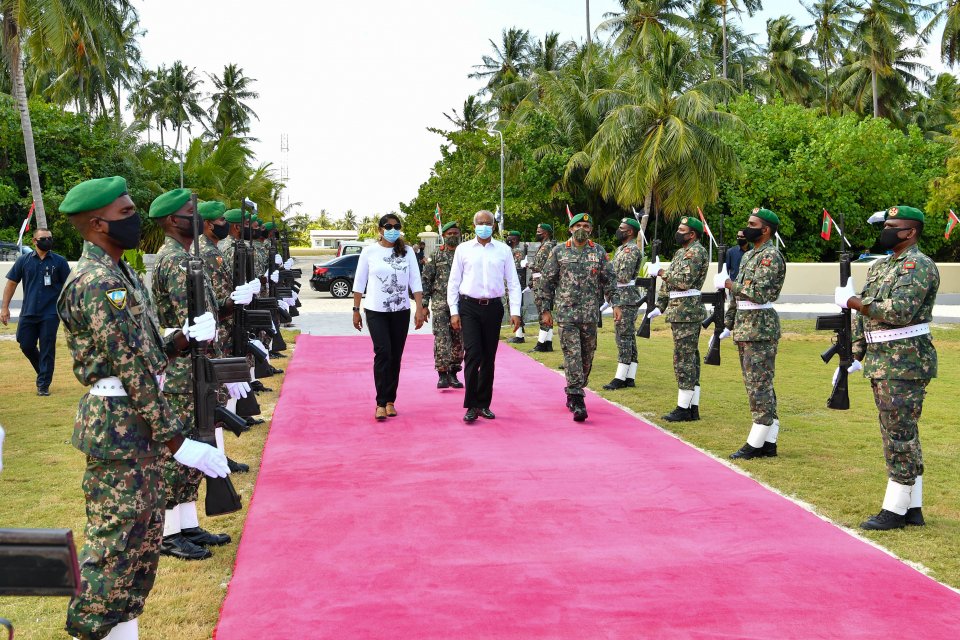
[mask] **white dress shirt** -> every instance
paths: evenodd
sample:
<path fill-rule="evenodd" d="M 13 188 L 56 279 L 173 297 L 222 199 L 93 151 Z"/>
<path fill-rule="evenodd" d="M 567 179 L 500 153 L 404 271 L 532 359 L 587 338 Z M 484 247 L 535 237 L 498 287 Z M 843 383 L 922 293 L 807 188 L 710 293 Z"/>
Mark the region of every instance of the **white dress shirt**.
<path fill-rule="evenodd" d="M 447 299 L 451 315 L 459 315 L 459 300 L 461 295 L 479 299 L 495 299 L 504 296 L 505 289 L 509 289 L 510 316 L 519 316 L 521 311 L 521 289 L 511 249 L 504 243 L 493 239 L 488 243 L 482 244 L 475 238 L 459 245 L 455 252 L 448 284 Z"/>

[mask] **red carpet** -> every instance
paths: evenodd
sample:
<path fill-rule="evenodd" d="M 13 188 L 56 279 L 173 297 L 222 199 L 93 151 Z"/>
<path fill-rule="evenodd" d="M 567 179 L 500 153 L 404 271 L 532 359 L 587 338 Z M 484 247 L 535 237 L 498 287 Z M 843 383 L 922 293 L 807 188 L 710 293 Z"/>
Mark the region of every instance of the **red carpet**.
<path fill-rule="evenodd" d="M 876 638 L 890 635 L 931 639 L 960 637 L 960 595 L 597 397 L 588 397 L 590 417 L 585 426 L 573 424 L 565 407 L 561 378 L 504 345 L 499 351 L 493 422 L 462 423 L 462 391 L 436 391 L 431 337 L 409 338 L 397 406 L 400 417 L 375 423 L 370 339 L 301 337 L 283 387 L 216 637 L 221 640 L 253 638 L 307 639 L 676 638 Z"/>

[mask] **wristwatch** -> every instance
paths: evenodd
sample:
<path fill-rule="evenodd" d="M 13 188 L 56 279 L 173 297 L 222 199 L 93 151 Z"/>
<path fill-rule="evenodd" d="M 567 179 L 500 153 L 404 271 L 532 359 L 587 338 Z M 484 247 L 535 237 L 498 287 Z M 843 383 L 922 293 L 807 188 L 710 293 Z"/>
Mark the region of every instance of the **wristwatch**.
<path fill-rule="evenodd" d="M 354 307 L 352 308 L 353 312 L 360 312 L 360 307 Z"/>

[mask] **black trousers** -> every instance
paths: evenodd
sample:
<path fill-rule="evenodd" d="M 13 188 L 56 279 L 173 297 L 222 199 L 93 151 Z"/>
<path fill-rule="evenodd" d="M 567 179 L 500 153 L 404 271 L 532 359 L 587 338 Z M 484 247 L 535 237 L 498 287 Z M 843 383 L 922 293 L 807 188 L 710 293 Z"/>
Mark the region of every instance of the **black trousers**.
<path fill-rule="evenodd" d="M 483 305 L 475 301 L 461 297 L 459 306 L 465 355 L 464 366 L 464 381 L 465 385 L 464 408 L 489 408 L 492 400 L 496 354 L 499 341 L 500 327 L 504 310 L 501 300 L 497 299 Z"/>
<path fill-rule="evenodd" d="M 48 387 L 51 383 L 54 370 L 56 339 L 60 321 L 59 317 L 55 315 L 47 317 L 30 316 L 26 318 L 19 318 L 17 324 L 16 338 L 23 353 L 30 362 L 37 374 L 36 383 L 38 387 Z"/>
<path fill-rule="evenodd" d="M 377 406 L 384 406 L 389 402 L 395 402 L 399 380 L 401 362 L 410 320 L 410 309 L 392 312 L 378 312 L 365 309 L 368 329 L 374 345 L 374 372 Z"/>

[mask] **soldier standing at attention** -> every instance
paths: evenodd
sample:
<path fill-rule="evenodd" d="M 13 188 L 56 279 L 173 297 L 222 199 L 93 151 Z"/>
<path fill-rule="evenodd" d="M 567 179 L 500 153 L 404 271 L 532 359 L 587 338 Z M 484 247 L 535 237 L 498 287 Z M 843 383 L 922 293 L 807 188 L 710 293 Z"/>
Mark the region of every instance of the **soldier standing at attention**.
<path fill-rule="evenodd" d="M 461 370 L 464 357 L 462 334 L 460 329 L 453 329 L 450 322 L 450 312 L 447 300 L 447 288 L 455 251 L 460 242 L 461 234 L 457 221 L 451 221 L 442 226 L 441 231 L 443 242 L 424 267 L 422 274 L 423 298 L 422 305 L 426 312 L 425 320 L 429 318 L 430 307 L 432 301 L 435 366 L 439 376 L 437 389 L 464 387 L 455 374 Z"/>
<path fill-rule="evenodd" d="M 187 249 L 193 241 L 193 208 L 190 189 L 176 189 L 161 195 L 150 204 L 149 217 L 157 221 L 166 234 L 164 243 L 158 252 L 151 287 L 153 298 L 157 306 L 160 325 L 169 334 L 186 321 L 188 311 L 187 268 L 191 256 Z M 231 542 L 227 534 L 211 534 L 199 526 L 196 504 L 202 474 L 181 465 L 169 455 L 163 455 L 162 466 L 167 500 L 161 554 L 188 560 L 201 560 L 213 556 L 206 546 L 219 546 Z M 168 367 L 164 393 L 170 406 L 184 426 L 185 435 L 195 435 L 192 363 L 189 352 L 172 358 Z M 206 292 L 208 309 L 217 309 L 217 304 L 209 288 Z"/>
<path fill-rule="evenodd" d="M 597 344 L 597 326 L 599 319 L 599 307 L 597 300 L 612 298 L 616 279 L 604 248 L 589 239 L 592 229 L 592 215 L 582 212 L 570 220 L 571 239 L 553 249 L 543 271 L 543 323 L 553 325 L 552 311 L 556 309 L 557 319 L 561 332 L 560 340 L 563 353 L 566 382 L 567 407 L 573 412 L 575 421 L 582 422 L 588 417 L 584 399 L 584 388 L 587 384 Z M 615 323 L 621 321 L 621 308 L 614 306 Z"/>
<path fill-rule="evenodd" d="M 618 362 L 615 378 L 602 388 L 609 390 L 615 390 L 635 386 L 635 377 L 638 364 L 638 355 L 636 337 L 636 321 L 639 307 L 643 300 L 642 293 L 635 284 L 643 255 L 641 249 L 636 242 L 637 236 L 641 228 L 639 222 L 632 218 L 623 218 L 616 232 L 616 238 L 620 244 L 616 251 L 613 261 L 613 268 L 616 278 L 616 286 L 613 297 L 613 304 L 621 308 L 621 319 L 615 323 L 615 334 L 618 351 Z"/>
<path fill-rule="evenodd" d="M 853 348 L 855 361 L 853 370 L 863 367 L 864 375 L 870 379 L 879 416 L 888 480 L 881 511 L 860 525 L 862 529 L 885 530 L 925 524 L 922 513 L 922 481 L 924 469 L 918 426 L 927 385 L 937 374 L 937 355 L 929 328 L 940 279 L 939 272 L 933 260 L 921 252 L 917 245 L 924 227 L 924 213 L 912 207 L 898 206 L 888 210 L 878 247 L 894 253 L 871 263 L 860 297 L 853 296 L 852 278 L 846 287 L 837 287 L 836 303 L 842 307 L 858 311 Z"/>
<path fill-rule="evenodd" d="M 715 277 L 714 288 L 725 287 L 731 291 L 733 299 L 725 319 L 726 330 L 720 335 L 721 339 L 729 337 L 731 331 L 738 348 L 742 372 L 752 414 L 753 424 L 746 443 L 729 457 L 736 459 L 750 459 L 758 457 L 776 457 L 779 423 L 774 385 L 775 365 L 778 342 L 781 335 L 779 317 L 772 305 L 781 292 L 786 272 L 785 259 L 772 241 L 779 225 L 779 219 L 773 211 L 757 207 L 749 217 L 747 227 L 743 229 L 744 238 L 754 246 L 743 256 L 736 282 L 719 274 Z"/>
<path fill-rule="evenodd" d="M 526 263 L 525 252 L 520 248 L 521 240 L 521 233 L 515 230 L 508 232 L 506 243 L 511 251 L 515 268 L 521 287 L 521 299 L 526 286 Z M 521 325 L 515 332 L 513 337 L 508 340 L 509 343 L 520 344 L 525 342 L 524 330 L 522 322 L 522 298 L 521 301 Z M 504 307 L 509 308 L 509 296 L 506 294 Z"/>
<path fill-rule="evenodd" d="M 553 327 L 544 323 L 542 319 L 541 295 L 542 287 L 542 270 L 552 250 L 556 245 L 553 235 L 552 225 L 545 223 L 540 223 L 537 228 L 536 239 L 540 244 L 531 264 L 532 276 L 532 288 L 535 302 L 540 320 L 539 327 L 538 342 L 531 351 L 535 352 L 553 352 Z"/>
<path fill-rule="evenodd" d="M 152 303 L 137 274 L 122 261 L 122 251 L 139 246 L 140 219 L 122 176 L 84 181 L 68 192 L 60 207 L 85 241 L 81 259 L 63 287 L 58 306 L 78 381 L 91 389 L 80 400 L 71 444 L 87 456 L 83 484 L 87 517 L 84 546 L 80 553 L 81 593 L 69 602 L 65 629 L 70 635 L 83 640 L 98 640 L 106 637 L 132 639 L 138 638 L 138 620 L 155 580 L 164 514 L 164 493 L 159 457 L 165 449 L 181 464 L 193 467 L 212 477 L 224 477 L 229 473 L 224 455 L 212 446 L 182 437 L 183 425 L 162 394 L 164 372 L 170 357 L 189 351 L 189 337 L 205 342 L 216 335 L 212 314 L 203 315 L 162 341 Z"/>
<path fill-rule="evenodd" d="M 699 241 L 703 228 L 702 222 L 696 218 L 686 216 L 681 218 L 675 237 L 679 247 L 666 270 L 660 268 L 658 263 L 648 267 L 648 275 L 658 274 L 662 279 L 657 301 L 657 307 L 648 313 L 651 320 L 662 313 L 671 325 L 674 342 L 673 364 L 678 385 L 678 396 L 677 407 L 670 413 L 663 416 L 666 421 L 699 421 L 700 382 L 700 370 L 701 360 L 698 346 L 702 322 L 708 315 L 702 300 L 700 289 L 705 281 L 709 264 L 707 251 Z"/>

